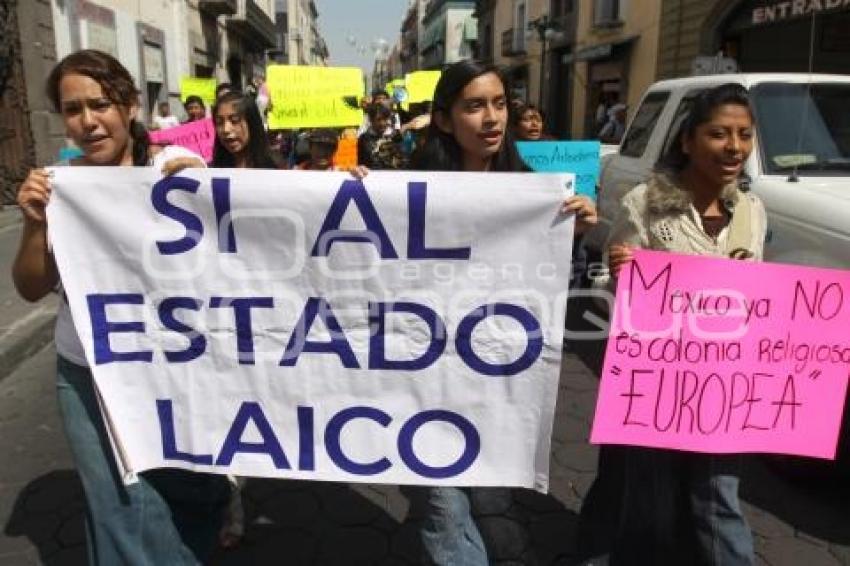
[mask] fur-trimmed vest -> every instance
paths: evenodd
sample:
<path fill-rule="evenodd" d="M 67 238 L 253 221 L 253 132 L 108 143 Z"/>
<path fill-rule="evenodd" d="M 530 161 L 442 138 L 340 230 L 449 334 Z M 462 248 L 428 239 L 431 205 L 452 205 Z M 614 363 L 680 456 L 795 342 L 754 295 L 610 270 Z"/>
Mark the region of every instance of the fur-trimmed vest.
<path fill-rule="evenodd" d="M 766 232 L 766 216 L 764 206 L 755 195 L 742 192 L 736 183 L 725 186 L 720 197 L 724 206 L 733 218 L 715 239 L 703 230 L 701 218 L 692 203 L 691 193 L 675 184 L 671 178 L 661 173 L 654 173 L 648 181 L 634 188 L 623 197 L 620 210 L 613 224 L 607 244 L 629 243 L 641 248 L 694 255 L 703 255 L 761 260 Z M 734 214 L 747 214 L 747 218 L 736 218 Z M 742 229 L 748 232 L 741 235 Z"/>

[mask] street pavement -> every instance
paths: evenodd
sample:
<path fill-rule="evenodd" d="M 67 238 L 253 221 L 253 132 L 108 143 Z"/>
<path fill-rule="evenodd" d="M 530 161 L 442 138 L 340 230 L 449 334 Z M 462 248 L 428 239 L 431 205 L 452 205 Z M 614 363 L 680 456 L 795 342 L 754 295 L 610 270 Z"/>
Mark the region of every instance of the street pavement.
<path fill-rule="evenodd" d="M 36 305 L 28 303 L 20 298 L 14 288 L 10 273 L 12 262 L 17 249 L 22 224 L 21 215 L 17 207 L 5 206 L 0 209 L 0 379 L 23 360 L 35 353 L 50 340 L 58 297 L 52 295 Z"/>
<path fill-rule="evenodd" d="M 48 345 L 0 382 L 0 449 L 4 455 L 0 467 L 0 515 L 4 528 L 0 544 L 0 566 L 39 564 L 75 566 L 85 564 L 82 491 L 67 450 L 58 417 L 53 384 L 54 350 Z M 248 480 L 244 493 L 247 529 L 241 544 L 234 550 L 218 552 L 214 565 L 414 565 L 418 550 L 415 534 L 415 519 L 407 518 L 408 502 L 397 486 L 357 485 L 275 480 Z M 502 566 L 573 564 L 577 513 L 595 474 L 597 449 L 586 442 L 596 394 L 596 379 L 575 353 L 567 353 L 562 370 L 551 461 L 551 493 L 544 495 L 525 490 L 503 490 L 506 495 L 485 507 L 476 499 L 476 516 L 495 564 Z M 792 483 L 776 474 L 763 458 L 748 458 L 742 490 L 747 515 L 754 529 L 759 563 L 775 566 L 809 566 L 850 564 L 850 494 L 833 485 Z"/>

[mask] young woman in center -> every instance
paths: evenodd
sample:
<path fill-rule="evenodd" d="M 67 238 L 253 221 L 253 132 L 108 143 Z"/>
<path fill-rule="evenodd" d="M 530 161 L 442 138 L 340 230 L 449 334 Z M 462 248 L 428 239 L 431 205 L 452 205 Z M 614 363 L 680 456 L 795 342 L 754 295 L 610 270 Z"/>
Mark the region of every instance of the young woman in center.
<path fill-rule="evenodd" d="M 432 171 L 494 172 L 531 172 L 517 152 L 509 120 L 510 92 L 507 81 L 498 68 L 473 61 L 462 61 L 445 68 L 435 89 L 431 117 L 424 146 L 417 152 L 412 169 Z M 488 566 L 486 547 L 471 514 L 469 490 L 443 486 L 412 489 L 411 506 L 419 509 L 413 513 L 422 517 L 420 535 L 426 564 L 442 566 Z M 585 196 L 574 196 L 565 200 L 560 209 L 563 214 L 576 214 L 576 235 L 597 223 L 596 209 L 592 201 Z M 478 488 L 477 500 L 503 496 L 506 491 L 498 488 Z M 361 176 L 368 171 L 362 169 L 354 175 Z"/>

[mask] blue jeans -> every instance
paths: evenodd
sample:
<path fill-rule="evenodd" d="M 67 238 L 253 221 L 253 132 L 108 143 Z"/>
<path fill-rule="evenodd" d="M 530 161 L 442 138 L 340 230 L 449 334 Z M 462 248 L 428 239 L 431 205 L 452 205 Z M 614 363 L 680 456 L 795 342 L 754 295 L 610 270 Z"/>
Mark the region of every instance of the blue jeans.
<path fill-rule="evenodd" d="M 488 566 L 487 555 L 482 538 L 472 516 L 469 496 L 465 490 L 454 487 L 441 487 L 419 487 L 410 489 L 411 506 L 417 508 L 422 520 L 419 532 L 424 554 L 423 561 L 427 565 L 446 566 Z"/>
<path fill-rule="evenodd" d="M 740 458 L 735 456 L 716 456 L 697 454 L 689 454 L 690 465 L 689 490 L 693 524 L 696 532 L 697 546 L 702 562 L 706 564 L 727 565 L 751 565 L 755 563 L 752 534 L 741 509 L 738 495 Z"/>
<path fill-rule="evenodd" d="M 603 446 L 600 452 L 600 464 L 597 477 L 582 507 L 579 528 L 579 555 L 584 559 L 608 555 L 612 565 L 636 564 L 670 565 L 689 564 L 748 566 L 754 563 L 754 552 L 751 532 L 742 513 L 738 497 L 738 472 L 740 456 L 719 456 L 635 447 Z"/>
<path fill-rule="evenodd" d="M 67 361 L 60 356 L 57 365 L 57 385 L 59 405 L 71 451 L 84 489 L 87 504 L 86 515 L 86 531 L 90 564 L 155 566 L 164 565 L 196 565 L 207 559 L 215 547 L 221 522 L 222 510 L 228 499 L 229 487 L 225 477 L 169 469 L 155 470 L 141 474 L 137 483 L 125 487 L 120 479 L 97 402 L 90 370 Z"/>

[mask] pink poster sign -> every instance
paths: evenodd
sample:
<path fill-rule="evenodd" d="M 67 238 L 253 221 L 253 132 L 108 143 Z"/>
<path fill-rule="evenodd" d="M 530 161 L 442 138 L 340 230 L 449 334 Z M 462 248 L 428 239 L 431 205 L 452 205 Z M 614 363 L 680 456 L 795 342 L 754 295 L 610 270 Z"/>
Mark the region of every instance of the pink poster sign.
<path fill-rule="evenodd" d="M 191 122 L 175 127 L 150 132 L 149 136 L 152 143 L 166 145 L 178 145 L 186 148 L 202 156 L 207 163 L 212 162 L 213 145 L 215 137 L 215 130 L 211 117 L 201 120 Z"/>
<path fill-rule="evenodd" d="M 827 269 L 637 251 L 633 262 L 621 271 L 590 442 L 656 447 L 708 453 L 766 452 L 834 459 L 850 373 L 850 272 Z"/>

